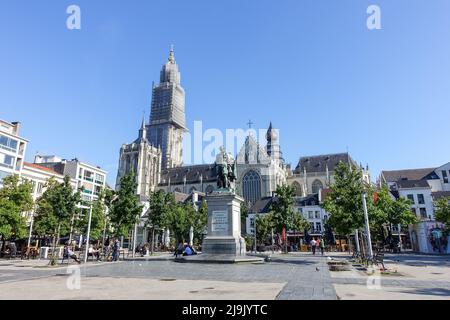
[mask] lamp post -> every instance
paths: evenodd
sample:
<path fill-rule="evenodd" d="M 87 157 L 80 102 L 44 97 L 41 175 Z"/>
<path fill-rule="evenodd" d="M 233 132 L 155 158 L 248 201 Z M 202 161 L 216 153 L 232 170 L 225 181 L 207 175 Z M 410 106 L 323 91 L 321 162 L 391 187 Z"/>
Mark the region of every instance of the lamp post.
<path fill-rule="evenodd" d="M 257 240 L 256 225 L 257 215 L 255 212 L 254 219 L 254 249 L 256 255 L 257 252 Z"/>
<path fill-rule="evenodd" d="M 92 202 L 91 205 L 89 207 L 85 206 L 80 206 L 80 208 L 85 209 L 89 209 L 88 229 L 87 231 L 86 242 L 86 247 L 85 252 L 84 263 L 88 262 L 87 261 L 88 255 L 88 249 L 90 238 L 91 225 L 92 215 L 92 206 L 93 208 Z"/>
<path fill-rule="evenodd" d="M 365 223 L 367 238 L 367 242 L 369 257 L 372 258 L 373 256 L 372 246 L 370 230 L 369 223 L 367 207 L 366 198 L 367 196 L 365 192 L 364 192 L 362 197 L 364 213 Z"/>

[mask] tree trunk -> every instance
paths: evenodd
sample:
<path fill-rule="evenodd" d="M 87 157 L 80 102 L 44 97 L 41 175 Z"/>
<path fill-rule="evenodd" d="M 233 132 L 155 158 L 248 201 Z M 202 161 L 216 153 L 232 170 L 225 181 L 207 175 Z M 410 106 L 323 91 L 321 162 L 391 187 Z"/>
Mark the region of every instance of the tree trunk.
<path fill-rule="evenodd" d="M 347 247 L 349 255 L 351 252 L 350 243 L 351 243 L 350 239 L 350 235 L 347 235 Z"/>
<path fill-rule="evenodd" d="M 153 225 L 152 228 L 152 234 L 151 249 L 151 256 L 153 256 L 154 252 L 154 243 L 155 233 L 154 235 L 155 229 Z"/>

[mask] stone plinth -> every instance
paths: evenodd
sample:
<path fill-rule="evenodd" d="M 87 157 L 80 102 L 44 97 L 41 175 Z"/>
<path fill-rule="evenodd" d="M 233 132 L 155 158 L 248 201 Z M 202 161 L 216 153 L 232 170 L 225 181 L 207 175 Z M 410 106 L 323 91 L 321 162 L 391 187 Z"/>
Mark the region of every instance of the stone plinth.
<path fill-rule="evenodd" d="M 202 253 L 194 256 L 183 257 L 177 260 L 180 262 L 196 262 L 219 263 L 256 262 L 265 260 L 261 258 L 246 256 L 246 245 L 245 240 L 241 235 L 241 217 L 240 212 L 241 204 L 244 200 L 235 194 L 227 190 L 218 190 L 206 196 L 206 200 L 208 204 L 208 216 L 207 235 L 204 240 L 202 246 Z"/>
<path fill-rule="evenodd" d="M 202 254 L 228 254 L 238 256 L 244 256 L 246 252 L 245 240 L 241 237 L 241 226 L 240 207 L 244 200 L 233 193 L 228 191 L 216 191 L 205 197 L 208 204 L 208 216 L 207 235 L 204 240 L 202 246 Z"/>

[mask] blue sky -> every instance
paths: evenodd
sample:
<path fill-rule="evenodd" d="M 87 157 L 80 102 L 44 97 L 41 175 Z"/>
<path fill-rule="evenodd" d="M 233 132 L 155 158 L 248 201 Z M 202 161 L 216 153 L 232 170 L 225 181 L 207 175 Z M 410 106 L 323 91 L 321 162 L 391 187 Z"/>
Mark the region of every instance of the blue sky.
<path fill-rule="evenodd" d="M 115 180 L 119 149 L 122 143 L 130 142 L 136 138 L 143 110 L 149 115 L 152 81 L 158 81 L 161 65 L 166 61 L 170 44 L 174 44 L 176 57 L 182 73 L 182 84 L 186 91 L 187 124 L 192 131 L 194 120 L 203 120 L 203 128 L 245 128 L 250 118 L 258 129 L 267 127 L 270 120 L 280 129 L 281 147 L 287 161 L 295 166 L 300 156 L 349 151 L 358 162 L 369 163 L 373 176 L 383 169 L 392 169 L 437 166 L 450 161 L 449 123 L 450 117 L 450 2 L 446 0 L 382 0 L 303 1 L 297 0 L 259 0 L 83 1 L 44 1 L 0 0 L 0 118 L 9 121 L 22 121 L 22 135 L 30 140 L 27 157 L 30 161 L 36 152 L 80 159 L 108 170 L 110 184 Z M 71 4 L 79 4 L 82 14 L 82 30 L 66 29 L 66 8 Z M 372 3 L 381 7 L 382 30 L 367 30 L 367 8 Z"/>

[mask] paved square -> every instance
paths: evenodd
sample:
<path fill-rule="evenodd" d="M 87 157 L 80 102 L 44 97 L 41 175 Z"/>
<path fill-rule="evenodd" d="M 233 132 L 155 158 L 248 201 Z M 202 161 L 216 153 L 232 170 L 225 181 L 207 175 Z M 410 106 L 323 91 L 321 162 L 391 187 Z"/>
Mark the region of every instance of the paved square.
<path fill-rule="evenodd" d="M 70 290 L 67 284 L 74 275 L 67 272 L 67 266 L 52 268 L 45 267 L 48 261 L 0 261 L 0 299 L 118 299 L 211 300 L 222 299 L 251 300 L 291 299 L 295 300 L 380 299 L 450 299 L 450 256 L 386 255 L 386 267 L 393 272 L 380 278 L 380 288 L 372 289 L 367 286 L 368 274 L 354 268 L 350 271 L 329 272 L 327 262 L 331 259 L 348 259 L 348 255 L 332 253 L 330 257 L 315 256 L 303 253 L 292 253 L 287 255 L 275 254 L 270 262 L 262 264 L 196 264 L 174 262 L 171 255 L 165 254 L 147 259 L 139 259 L 114 263 L 88 263 L 79 267 L 73 264 L 80 276 L 80 290 Z"/>

